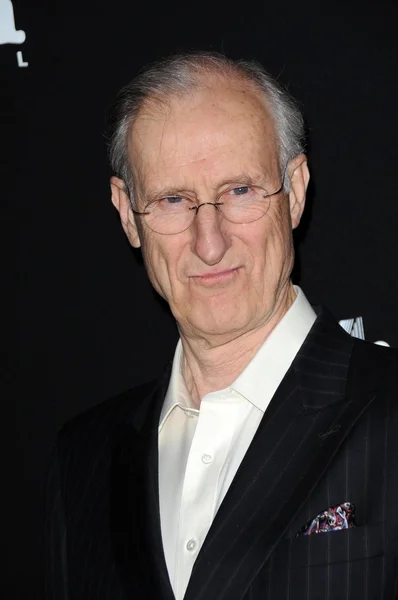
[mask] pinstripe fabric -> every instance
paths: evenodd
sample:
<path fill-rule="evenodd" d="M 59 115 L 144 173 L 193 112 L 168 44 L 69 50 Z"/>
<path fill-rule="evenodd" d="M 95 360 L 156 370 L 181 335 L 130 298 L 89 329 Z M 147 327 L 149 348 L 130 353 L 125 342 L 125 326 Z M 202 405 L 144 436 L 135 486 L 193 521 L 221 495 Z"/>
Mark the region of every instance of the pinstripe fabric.
<path fill-rule="evenodd" d="M 398 363 L 397 352 L 357 341 L 347 336 L 326 312 L 322 311 L 271 402 L 250 447 L 217 514 L 195 564 L 185 598 L 189 600 L 312 600 L 316 599 L 341 600 L 390 600 L 395 597 L 398 573 L 398 475 Z M 120 600 L 148 598 L 173 599 L 165 565 L 160 532 L 157 466 L 157 426 L 169 375 L 162 380 L 128 392 L 74 419 L 60 434 L 49 482 L 47 517 L 47 598 L 54 600 Z M 357 527 L 353 529 L 295 538 L 300 527 L 323 509 L 348 500 L 356 505 Z"/>

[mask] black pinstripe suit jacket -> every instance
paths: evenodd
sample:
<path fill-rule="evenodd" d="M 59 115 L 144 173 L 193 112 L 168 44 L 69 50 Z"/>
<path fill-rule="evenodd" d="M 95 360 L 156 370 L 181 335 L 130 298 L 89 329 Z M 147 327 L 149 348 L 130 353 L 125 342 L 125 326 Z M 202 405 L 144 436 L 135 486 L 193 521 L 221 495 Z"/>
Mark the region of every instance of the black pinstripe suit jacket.
<path fill-rule="evenodd" d="M 326 311 L 320 310 L 316 321 L 269 406 L 216 517 L 196 561 L 185 597 L 189 600 L 391 600 L 398 597 L 398 352 L 352 339 L 333 320 Z M 169 378 L 169 372 L 162 379 L 127 392 L 83 414 L 65 426 L 59 436 L 49 484 L 47 514 L 47 597 L 52 600 L 84 600 L 173 599 L 163 554 L 159 516 L 157 438 L 159 417 Z M 306 521 L 328 507 L 347 501 L 356 504 L 357 528 L 296 538 L 295 534 Z"/>

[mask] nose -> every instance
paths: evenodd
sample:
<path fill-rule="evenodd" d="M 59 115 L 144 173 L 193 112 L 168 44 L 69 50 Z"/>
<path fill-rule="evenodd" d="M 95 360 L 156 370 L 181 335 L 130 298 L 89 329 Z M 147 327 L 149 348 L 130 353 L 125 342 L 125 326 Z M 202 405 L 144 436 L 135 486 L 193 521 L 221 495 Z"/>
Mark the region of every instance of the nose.
<path fill-rule="evenodd" d="M 230 241 L 224 226 L 225 222 L 221 213 L 216 205 L 211 203 L 202 203 L 196 213 L 192 227 L 193 229 L 192 251 L 205 263 L 210 266 L 219 263 L 222 259 L 230 246 Z"/>

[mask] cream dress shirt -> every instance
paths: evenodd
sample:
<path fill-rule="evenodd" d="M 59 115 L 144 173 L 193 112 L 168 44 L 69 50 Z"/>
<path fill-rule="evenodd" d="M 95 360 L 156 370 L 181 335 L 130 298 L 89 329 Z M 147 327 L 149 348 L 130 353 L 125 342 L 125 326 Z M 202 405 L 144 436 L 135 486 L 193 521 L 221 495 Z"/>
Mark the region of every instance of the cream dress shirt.
<path fill-rule="evenodd" d="M 159 429 L 159 483 L 161 530 L 165 557 L 171 585 L 177 600 L 182 600 L 186 590 L 194 563 L 219 507 L 251 442 L 268 405 L 317 317 L 300 288 L 295 285 L 296 296 L 295 301 L 250 362 L 230 387 L 207 394 L 202 398 L 199 410 L 192 407 L 192 403 L 181 373 L 182 355 L 181 339 L 177 344 L 172 369 L 171 377 L 161 414 Z"/>

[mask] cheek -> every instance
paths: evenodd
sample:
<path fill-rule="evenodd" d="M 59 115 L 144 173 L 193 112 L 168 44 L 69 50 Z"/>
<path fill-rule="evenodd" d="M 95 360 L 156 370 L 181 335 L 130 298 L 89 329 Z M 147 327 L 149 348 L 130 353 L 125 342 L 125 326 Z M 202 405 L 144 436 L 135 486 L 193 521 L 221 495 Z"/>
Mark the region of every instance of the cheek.
<path fill-rule="evenodd" d="M 181 251 L 178 242 L 179 240 L 175 238 L 162 237 L 158 239 L 158 236 L 149 234 L 144 235 L 143 239 L 142 250 L 144 261 L 149 278 L 156 291 L 165 299 L 170 302 L 175 292 L 175 287 L 178 282 L 177 271 L 178 273 L 179 258 Z"/>
<path fill-rule="evenodd" d="M 262 273 L 266 280 L 277 277 L 284 272 L 284 265 L 290 264 L 293 256 L 292 236 L 290 220 L 285 208 L 281 206 L 278 210 L 270 212 L 265 216 L 266 220 L 251 237 L 250 246 L 252 247 L 253 265 L 254 269 L 261 274 Z"/>
<path fill-rule="evenodd" d="M 163 261 L 161 249 L 154 239 L 152 235 L 145 232 L 142 236 L 142 244 L 141 246 L 144 263 L 146 268 L 147 274 L 153 286 L 160 295 L 164 296 L 162 279 L 164 278 L 164 274 L 166 270 L 163 265 Z"/>
<path fill-rule="evenodd" d="M 268 236 L 276 251 L 282 256 L 289 252 L 291 247 L 292 233 L 291 219 L 287 202 L 280 202 L 275 209 L 267 215 L 268 219 Z"/>

